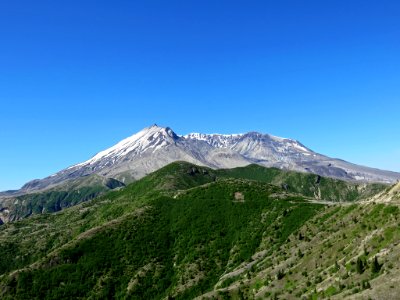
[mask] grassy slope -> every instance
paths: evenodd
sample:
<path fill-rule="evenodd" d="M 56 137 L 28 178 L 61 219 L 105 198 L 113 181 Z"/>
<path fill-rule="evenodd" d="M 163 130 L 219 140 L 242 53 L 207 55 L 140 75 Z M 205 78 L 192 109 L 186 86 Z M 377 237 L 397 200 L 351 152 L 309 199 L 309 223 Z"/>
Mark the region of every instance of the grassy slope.
<path fill-rule="evenodd" d="M 107 223 L 132 212 L 139 207 L 144 206 L 148 201 L 161 195 L 160 191 L 167 193 L 172 189 L 196 186 L 214 179 L 206 174 L 201 176 L 192 176 L 187 173 L 189 165 L 177 163 L 168 166 L 140 180 L 120 191 L 112 191 L 106 195 L 53 214 L 47 214 L 33 215 L 32 217 L 0 226 L 0 275 L 16 268 L 20 268 L 30 264 L 43 257 L 47 252 L 52 251 L 89 229 L 103 225 L 107 227 Z"/>
<path fill-rule="evenodd" d="M 82 205 L 65 210 L 57 214 L 36 216 L 32 219 L 6 225 L 1 232 L 2 273 L 8 273 L 17 267 L 24 269 L 2 278 L 2 298 L 55 298 L 80 297 L 107 298 L 114 294 L 117 298 L 129 295 L 135 298 L 162 298 L 168 294 L 184 300 L 212 289 L 223 273 L 250 259 L 265 234 L 271 234 L 276 246 L 284 242 L 287 236 L 323 206 L 305 203 L 300 196 L 287 196 L 285 200 L 276 199 L 274 195 L 282 192 L 280 188 L 268 184 L 245 180 L 217 180 L 206 168 L 192 167 L 186 164 L 173 164 L 126 188 Z M 188 191 L 171 198 L 173 190 L 190 188 Z M 276 219 L 284 216 L 284 221 L 278 229 Z M 238 200 L 234 196 L 238 191 L 243 196 Z M 30 252 L 26 259 L 20 258 Z M 15 251 L 21 251 L 20 255 L 15 255 Z"/>
<path fill-rule="evenodd" d="M 266 254 L 254 259 L 252 268 L 245 271 L 238 276 L 225 278 L 219 290 L 208 294 L 201 298 L 226 297 L 235 299 L 248 298 L 264 298 L 295 299 L 303 298 L 308 299 L 320 299 L 324 298 L 339 299 L 347 298 L 352 299 L 395 299 L 400 292 L 400 288 L 397 283 L 400 279 L 400 268 L 398 260 L 400 253 L 400 230 L 398 226 L 400 211 L 398 206 L 379 204 L 369 204 L 365 205 L 335 206 L 327 208 L 318 214 L 287 239 L 272 255 Z M 372 270 L 373 262 L 376 256 L 379 266 L 379 270 Z M 362 268 L 357 268 L 357 260 L 362 261 Z"/>
<path fill-rule="evenodd" d="M 206 172 L 203 177 L 204 183 L 210 180 L 214 180 L 220 178 L 238 178 L 255 180 L 281 186 L 293 193 L 298 193 L 308 197 L 332 201 L 353 201 L 368 197 L 384 190 L 386 186 L 382 184 L 370 184 L 354 183 L 337 180 L 330 178 L 324 178 L 313 174 L 285 171 L 274 168 L 267 168 L 257 165 L 250 165 L 245 167 L 239 168 L 220 170 L 213 170 L 202 167 L 201 172 Z M 90 200 L 110 190 L 104 183 L 104 178 L 97 175 L 92 175 L 81 179 L 70 181 L 62 185 L 43 192 L 34 193 L 11 198 L 1 203 L 0 208 L 6 208 L 11 212 L 7 215 L 1 216 L 4 220 L 17 220 L 35 214 L 50 212 L 56 212 L 68 207 Z M 174 190 L 179 189 L 184 189 L 191 186 L 191 177 L 186 176 L 184 180 L 188 182 L 176 182 L 171 186 L 165 186 L 164 189 Z M 183 171 L 193 175 L 200 170 L 194 166 L 193 171 L 188 165 Z M 165 172 L 171 172 L 171 168 L 167 168 L 158 170 L 166 176 L 174 177 L 176 173 L 165 174 Z M 149 175 L 148 180 L 152 180 L 153 175 Z M 177 165 L 182 164 L 178 161 Z"/>
<path fill-rule="evenodd" d="M 44 214 L 0 227 L 0 275 L 0 298 L 18 299 L 29 298 L 48 299 L 73 297 L 94 298 L 163 298 L 169 295 L 182 300 L 205 294 L 209 297 L 267 297 L 280 292 L 286 298 L 297 298 L 302 295 L 312 297 L 314 293 L 321 297 L 331 295 L 342 289 L 340 296 L 356 292 L 357 284 L 362 282 L 369 273 L 358 274 L 351 263 L 360 247 L 359 243 L 374 232 L 374 226 L 389 228 L 395 224 L 398 211 L 390 206 L 369 205 L 363 206 L 342 206 L 327 208 L 321 205 L 307 203 L 300 197 L 264 182 L 289 185 L 289 192 L 300 191 L 308 196 L 307 182 L 315 186 L 315 179 L 291 174 L 296 179 L 289 179 L 272 169 L 248 167 L 229 170 L 216 171 L 183 163 L 174 163 L 125 188 L 55 214 Z M 398 232 L 384 229 L 377 244 L 371 244 L 371 249 L 363 259 L 368 262 L 379 251 L 398 240 Z M 346 264 L 333 273 L 344 277 L 345 288 L 332 279 L 332 265 L 343 260 Z M 390 264 L 381 260 L 383 267 L 373 280 L 368 276 L 370 286 L 385 277 Z M 279 270 L 284 274 L 282 279 L 275 278 Z M 330 189 L 335 190 L 334 182 L 329 181 Z M 335 249 L 349 243 L 346 249 Z M 344 251 L 347 256 L 342 257 L 339 251 Z"/>

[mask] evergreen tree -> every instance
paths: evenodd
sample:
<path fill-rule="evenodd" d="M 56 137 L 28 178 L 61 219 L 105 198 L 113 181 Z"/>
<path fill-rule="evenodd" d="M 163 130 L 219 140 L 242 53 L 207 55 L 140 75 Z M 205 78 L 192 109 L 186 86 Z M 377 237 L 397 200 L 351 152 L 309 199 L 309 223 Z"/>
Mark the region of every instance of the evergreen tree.
<path fill-rule="evenodd" d="M 304 255 L 300 249 L 298 249 L 298 253 L 297 254 L 299 258 L 302 258 Z"/>
<path fill-rule="evenodd" d="M 358 258 L 356 264 L 356 271 L 360 274 L 362 274 L 364 271 L 365 270 L 365 266 L 363 260 L 360 258 Z"/>
<path fill-rule="evenodd" d="M 378 261 L 377 257 L 375 256 L 373 261 L 371 265 L 371 272 L 374 273 L 374 274 L 379 272 L 381 268 L 381 266 Z"/>
<path fill-rule="evenodd" d="M 282 279 L 285 275 L 285 274 L 283 270 L 279 270 L 276 276 L 276 277 L 278 280 Z"/>
<path fill-rule="evenodd" d="M 335 264 L 335 270 L 338 271 L 340 270 L 340 267 L 336 259 Z"/>

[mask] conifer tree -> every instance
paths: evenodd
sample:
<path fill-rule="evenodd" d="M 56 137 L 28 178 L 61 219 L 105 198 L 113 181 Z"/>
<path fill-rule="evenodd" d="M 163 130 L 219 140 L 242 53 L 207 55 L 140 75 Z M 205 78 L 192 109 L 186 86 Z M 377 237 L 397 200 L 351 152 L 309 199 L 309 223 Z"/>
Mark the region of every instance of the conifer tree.
<path fill-rule="evenodd" d="M 362 274 L 364 272 L 365 268 L 365 266 L 363 260 L 360 258 L 358 258 L 356 264 L 356 269 L 359 274 Z"/>
<path fill-rule="evenodd" d="M 375 256 L 373 261 L 371 265 L 371 272 L 374 273 L 378 273 L 380 271 L 381 267 L 381 266 L 378 261 L 377 256 Z"/>

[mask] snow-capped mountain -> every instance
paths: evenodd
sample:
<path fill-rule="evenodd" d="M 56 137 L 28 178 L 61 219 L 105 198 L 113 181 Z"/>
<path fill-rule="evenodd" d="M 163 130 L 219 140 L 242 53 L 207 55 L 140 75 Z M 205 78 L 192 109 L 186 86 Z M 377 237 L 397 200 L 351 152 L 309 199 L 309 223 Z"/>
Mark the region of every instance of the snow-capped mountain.
<path fill-rule="evenodd" d="M 194 133 L 183 136 L 187 140 L 193 140 L 204 141 L 215 148 L 230 149 L 242 155 L 247 158 L 254 159 L 260 161 L 264 160 L 267 161 L 283 160 L 290 155 L 301 155 L 310 156 L 313 152 L 297 141 L 294 140 L 281 138 L 266 134 L 262 134 L 254 132 L 243 134 L 234 134 L 230 135 L 212 134 L 204 134 Z"/>
<path fill-rule="evenodd" d="M 184 136 L 177 135 L 172 129 L 153 125 L 123 140 L 112 147 L 100 152 L 88 160 L 70 167 L 44 179 L 31 181 L 22 187 L 21 191 L 41 190 L 57 185 L 71 179 L 79 178 L 93 174 L 114 178 L 126 182 L 141 178 L 147 174 L 175 161 L 184 161 L 213 168 L 231 168 L 255 163 L 263 166 L 314 173 L 339 179 L 390 183 L 400 179 L 400 174 L 356 165 L 342 160 L 330 158 L 312 151 L 298 141 L 255 132 L 228 135 L 192 133 Z"/>

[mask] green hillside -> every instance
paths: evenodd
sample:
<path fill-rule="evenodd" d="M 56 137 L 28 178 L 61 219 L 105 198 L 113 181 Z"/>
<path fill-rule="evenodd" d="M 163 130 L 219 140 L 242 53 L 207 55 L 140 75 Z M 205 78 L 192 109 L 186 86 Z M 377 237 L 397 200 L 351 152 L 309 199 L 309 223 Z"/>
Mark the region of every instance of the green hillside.
<path fill-rule="evenodd" d="M 275 168 L 266 168 L 255 164 L 244 167 L 217 171 L 220 176 L 234 178 L 243 178 L 265 182 L 280 186 L 289 192 L 298 193 L 308 197 L 338 202 L 341 201 L 354 201 L 369 197 L 387 188 L 386 185 L 378 183 L 365 183 L 351 182 L 330 178 L 308 173 L 303 173 L 291 171 L 286 171 Z"/>
<path fill-rule="evenodd" d="M 169 190 L 173 193 L 179 190 L 183 190 L 192 186 L 226 178 L 237 178 L 254 180 L 280 186 L 286 191 L 299 194 L 319 200 L 336 201 L 354 201 L 371 196 L 385 189 L 386 185 L 375 183 L 369 184 L 343 181 L 330 178 L 326 178 L 313 174 L 285 171 L 274 168 L 267 168 L 257 165 L 251 165 L 239 168 L 220 170 L 214 170 L 207 168 L 187 165 L 186 163 L 177 162 L 147 176 L 145 180 L 141 180 L 139 185 L 145 185 L 150 181 L 155 181 L 151 184 L 165 191 Z M 123 182 L 110 178 L 106 179 L 97 175 L 93 175 L 79 179 L 73 180 L 47 190 L 9 198 L 0 202 L 0 219 L 12 221 L 38 214 L 58 211 L 92 199 L 113 189 L 123 186 Z M 1 209 L 10 211 L 6 216 L 2 216 Z M 175 176 L 177 171 L 187 176 Z"/>
<path fill-rule="evenodd" d="M 379 204 L 370 204 L 366 205 L 336 206 L 324 209 L 298 229 L 296 233 L 291 235 L 279 248 L 271 254 L 262 252 L 262 246 L 258 250 L 260 254 L 250 262 L 251 268 L 240 267 L 223 276 L 217 286 L 219 288 L 201 297 L 205 299 L 222 298 L 226 297 L 237 299 L 250 298 L 269 299 L 326 299 L 397 299 L 400 289 L 395 283 L 400 279 L 400 268 L 398 258 L 400 254 L 400 231 L 398 225 L 400 211 L 398 206 Z"/>
<path fill-rule="evenodd" d="M 123 183 L 111 178 L 104 178 L 97 175 L 91 175 L 83 178 L 69 181 L 63 184 L 44 191 L 37 192 L 11 197 L 4 199 L 0 202 L 0 209 L 7 209 L 9 213 L 6 218 L 13 221 L 28 217 L 32 215 L 44 213 L 53 213 L 74 205 L 90 200 L 113 189 L 124 186 Z"/>
<path fill-rule="evenodd" d="M 285 172 L 251 166 L 229 170 L 214 170 L 180 162 L 167 166 L 126 187 L 56 213 L 46 213 L 0 226 L 0 299 L 191 299 L 195 298 L 234 299 L 276 298 L 285 299 L 341 297 L 363 295 L 383 295 L 379 288 L 387 283 L 384 279 L 397 274 L 400 266 L 395 259 L 400 252 L 398 248 L 400 233 L 397 224 L 399 213 L 397 206 L 381 204 L 348 204 L 328 206 L 312 201 L 313 188 L 319 187 L 324 200 L 354 200 L 382 189 L 378 184 L 374 187 L 347 183 L 300 173 Z M 387 285 L 388 294 L 398 292 L 398 287 Z"/>

